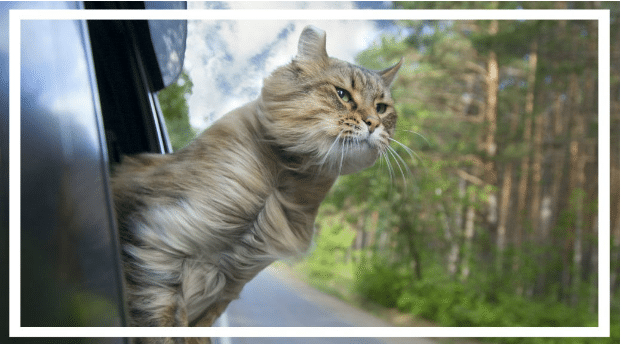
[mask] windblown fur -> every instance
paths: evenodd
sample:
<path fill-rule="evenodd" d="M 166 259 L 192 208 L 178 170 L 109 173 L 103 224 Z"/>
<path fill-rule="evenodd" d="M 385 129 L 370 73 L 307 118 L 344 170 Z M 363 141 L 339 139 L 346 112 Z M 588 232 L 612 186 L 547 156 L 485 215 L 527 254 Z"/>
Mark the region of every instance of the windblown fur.
<path fill-rule="evenodd" d="M 112 181 L 114 199 L 123 246 L 123 263 L 127 283 L 131 326 L 210 326 L 255 275 L 275 260 L 301 254 L 307 250 L 314 233 L 314 221 L 319 205 L 339 175 L 355 172 L 372 165 L 388 146 L 395 127 L 396 115 L 389 88 L 402 62 L 382 72 L 374 72 L 329 57 L 326 53 L 324 32 L 308 26 L 301 34 L 297 55 L 291 63 L 276 70 L 266 79 L 259 98 L 221 118 L 184 149 L 169 155 L 145 154 L 125 158 L 115 171 Z M 176 342 L 171 338 L 151 338 L 142 342 Z M 177 341 L 193 342 L 198 339 L 185 338 Z"/>

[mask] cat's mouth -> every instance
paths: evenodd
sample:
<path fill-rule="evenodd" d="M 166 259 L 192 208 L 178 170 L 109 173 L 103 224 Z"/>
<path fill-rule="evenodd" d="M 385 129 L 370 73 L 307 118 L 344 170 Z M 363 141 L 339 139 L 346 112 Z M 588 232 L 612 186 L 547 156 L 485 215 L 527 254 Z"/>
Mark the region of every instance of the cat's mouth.
<path fill-rule="evenodd" d="M 342 144 L 348 146 L 353 149 L 359 150 L 363 152 L 377 152 L 378 155 L 383 153 L 387 146 L 379 139 L 375 138 L 370 135 L 365 137 L 352 137 L 344 138 Z"/>
<path fill-rule="evenodd" d="M 328 167 L 339 175 L 351 174 L 360 171 L 373 165 L 377 159 L 381 156 L 386 149 L 386 144 L 379 135 L 367 134 L 369 135 L 363 135 L 339 137 L 334 140 L 326 155 L 322 164 Z"/>

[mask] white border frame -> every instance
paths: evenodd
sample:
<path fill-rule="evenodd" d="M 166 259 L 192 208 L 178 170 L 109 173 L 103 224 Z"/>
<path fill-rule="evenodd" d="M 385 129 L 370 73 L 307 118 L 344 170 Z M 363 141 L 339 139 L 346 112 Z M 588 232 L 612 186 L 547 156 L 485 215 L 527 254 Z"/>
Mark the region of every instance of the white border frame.
<path fill-rule="evenodd" d="M 10 70 L 9 91 L 9 163 L 9 200 L 10 204 L 9 237 L 9 337 L 16 337 L 260 337 L 610 337 L 610 295 L 609 288 L 610 266 L 610 125 L 610 33 L 609 10 L 150 10 L 9 10 L 9 66 Z M 152 19 L 221 20 L 395 20 L 406 19 L 447 20 L 482 19 L 517 20 L 598 20 L 598 116 L 599 120 L 598 181 L 599 202 L 598 213 L 599 228 L 598 233 L 599 264 L 598 279 L 598 327 L 546 327 L 542 328 L 504 327 L 337 327 L 330 328 L 306 327 L 231 327 L 187 328 L 91 327 L 21 327 L 20 320 L 20 201 L 20 141 L 20 81 L 21 20 L 49 20 Z"/>

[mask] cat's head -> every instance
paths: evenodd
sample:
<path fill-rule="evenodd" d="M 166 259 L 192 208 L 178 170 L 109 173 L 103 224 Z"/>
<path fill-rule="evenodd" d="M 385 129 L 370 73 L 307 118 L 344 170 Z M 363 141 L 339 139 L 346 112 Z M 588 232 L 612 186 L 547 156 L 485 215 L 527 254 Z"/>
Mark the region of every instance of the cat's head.
<path fill-rule="evenodd" d="M 305 166 L 321 166 L 321 170 L 333 174 L 349 174 L 371 166 L 386 149 L 395 130 L 397 115 L 390 92 L 390 87 L 402 63 L 403 59 L 394 66 L 382 71 L 372 71 L 328 56 L 326 50 L 326 32 L 307 25 L 300 37 L 297 55 L 292 62 L 274 71 L 264 82 L 260 102 L 267 135 L 289 154 L 303 158 Z"/>

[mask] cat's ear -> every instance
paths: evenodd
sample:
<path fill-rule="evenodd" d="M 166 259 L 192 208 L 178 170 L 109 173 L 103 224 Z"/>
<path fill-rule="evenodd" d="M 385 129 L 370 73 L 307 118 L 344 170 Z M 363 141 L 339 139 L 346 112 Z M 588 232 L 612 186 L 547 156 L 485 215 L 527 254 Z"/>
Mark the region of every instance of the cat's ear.
<path fill-rule="evenodd" d="M 378 73 L 381 77 L 386 87 L 390 87 L 396 76 L 404 60 L 403 56 L 396 65 L 379 72 Z"/>
<path fill-rule="evenodd" d="M 326 35 L 325 31 L 311 25 L 305 27 L 301 34 L 298 45 L 298 52 L 295 60 L 304 61 L 308 61 L 327 62 L 329 58 L 326 51 Z"/>

